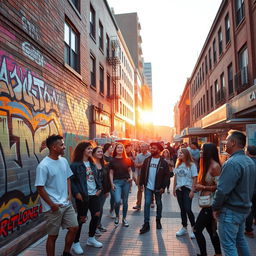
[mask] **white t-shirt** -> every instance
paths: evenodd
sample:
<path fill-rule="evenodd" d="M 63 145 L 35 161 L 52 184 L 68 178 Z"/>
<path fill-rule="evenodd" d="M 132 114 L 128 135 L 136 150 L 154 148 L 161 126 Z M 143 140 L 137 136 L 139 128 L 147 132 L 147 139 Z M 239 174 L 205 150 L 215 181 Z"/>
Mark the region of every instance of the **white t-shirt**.
<path fill-rule="evenodd" d="M 59 157 L 59 160 L 54 160 L 47 156 L 39 163 L 36 169 L 36 175 L 35 186 L 43 186 L 46 192 L 53 203 L 60 204 L 64 206 L 71 204 L 68 200 L 68 190 L 67 179 L 73 175 L 67 160 L 63 157 Z M 42 208 L 43 212 L 49 211 L 51 209 L 49 205 L 41 198 Z"/>
<path fill-rule="evenodd" d="M 190 167 L 187 167 L 184 162 L 181 165 L 174 169 L 174 173 L 176 174 L 176 190 L 181 187 L 184 186 L 190 188 L 188 189 L 192 189 L 193 179 L 191 178 L 199 176 L 198 175 L 196 166 L 193 162 Z"/>
<path fill-rule="evenodd" d="M 160 158 L 156 158 L 152 157 L 149 167 L 149 171 L 148 178 L 147 186 L 146 187 L 151 190 L 154 190 L 155 188 L 155 183 L 157 167 L 159 162 Z"/>
<path fill-rule="evenodd" d="M 87 183 L 88 195 L 95 195 L 97 191 L 96 186 L 96 184 L 94 176 L 93 171 L 90 166 L 90 162 L 89 161 L 85 161 L 84 164 L 86 168 L 86 175 Z"/>

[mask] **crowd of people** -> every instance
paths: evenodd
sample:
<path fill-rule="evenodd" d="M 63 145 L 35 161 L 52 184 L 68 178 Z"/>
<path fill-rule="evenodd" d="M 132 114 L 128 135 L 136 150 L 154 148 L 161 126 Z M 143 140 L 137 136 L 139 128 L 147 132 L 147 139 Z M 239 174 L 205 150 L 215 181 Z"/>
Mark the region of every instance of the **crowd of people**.
<path fill-rule="evenodd" d="M 90 213 L 90 220 L 88 234 L 87 245 L 99 248 L 104 245 L 95 237 L 108 230 L 102 224 L 102 216 L 106 199 L 110 198 L 110 207 L 109 216 L 114 219 L 114 226 L 130 227 L 127 218 L 129 195 L 133 181 L 137 187 L 137 201 L 134 210 L 141 210 L 143 193 L 144 193 L 144 222 L 139 232 L 143 234 L 150 231 L 150 208 L 156 206 L 156 229 L 162 229 L 161 219 L 163 206 L 162 201 L 162 196 L 164 192 L 170 193 L 170 180 L 173 176 L 173 195 L 176 199 L 180 208 L 181 228 L 176 232 L 176 236 L 182 236 L 189 233 L 190 238 L 197 241 L 201 256 L 207 255 L 206 241 L 202 231 L 206 228 L 215 251 L 215 255 L 235 256 L 240 254 L 244 256 L 251 255 L 244 235 L 254 237 L 252 226 L 256 211 L 256 147 L 249 145 L 245 150 L 246 142 L 246 137 L 241 131 L 230 131 L 226 141 L 226 151 L 229 155 L 229 159 L 221 165 L 217 146 L 209 142 L 202 145 L 200 150 L 196 142 L 189 144 L 181 144 L 178 148 L 162 142 L 143 143 L 134 149 L 131 144 L 107 143 L 103 146 L 94 146 L 91 142 L 81 141 L 74 150 L 70 165 L 64 156 L 65 146 L 63 137 L 59 135 L 52 135 L 47 138 L 46 145 L 49 150 L 49 155 L 44 158 L 37 167 L 35 185 L 41 198 L 42 209 L 46 218 L 48 236 L 46 246 L 47 256 L 55 256 L 55 243 L 59 232 L 59 228 L 68 229 L 65 240 L 63 256 L 70 256 L 72 250 L 77 254 L 85 253 L 79 242 L 82 226 L 87 220 L 88 209 Z M 198 204 L 202 208 L 196 219 L 192 209 L 192 201 L 195 193 L 198 193 Z M 191 226 L 190 232 L 188 232 L 188 219 Z M 122 204 L 122 218 L 120 218 L 120 208 Z"/>

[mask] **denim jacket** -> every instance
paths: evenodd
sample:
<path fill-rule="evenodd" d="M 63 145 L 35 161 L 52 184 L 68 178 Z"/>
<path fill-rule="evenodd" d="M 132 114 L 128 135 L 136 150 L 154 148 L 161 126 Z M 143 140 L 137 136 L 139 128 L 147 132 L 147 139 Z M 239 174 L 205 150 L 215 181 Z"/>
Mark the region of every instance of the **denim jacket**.
<path fill-rule="evenodd" d="M 84 200 L 88 200 L 88 192 L 87 185 L 86 172 L 86 168 L 83 162 L 75 162 L 70 165 L 73 175 L 71 178 L 71 183 L 72 193 L 74 197 L 79 193 L 81 194 Z M 94 176 L 97 190 L 98 190 L 102 189 L 102 185 L 99 179 L 98 178 L 96 166 L 92 163 L 90 163 L 90 166 L 93 171 Z"/>

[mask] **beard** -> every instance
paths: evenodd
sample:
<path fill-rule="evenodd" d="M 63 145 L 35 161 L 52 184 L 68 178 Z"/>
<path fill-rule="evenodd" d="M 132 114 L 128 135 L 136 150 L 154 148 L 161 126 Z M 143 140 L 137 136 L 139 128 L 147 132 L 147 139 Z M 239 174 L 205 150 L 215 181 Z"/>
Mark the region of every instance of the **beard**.
<path fill-rule="evenodd" d="M 153 151 L 155 152 L 151 152 L 151 156 L 153 156 L 153 157 L 158 155 L 159 154 L 158 150 L 157 152 Z"/>

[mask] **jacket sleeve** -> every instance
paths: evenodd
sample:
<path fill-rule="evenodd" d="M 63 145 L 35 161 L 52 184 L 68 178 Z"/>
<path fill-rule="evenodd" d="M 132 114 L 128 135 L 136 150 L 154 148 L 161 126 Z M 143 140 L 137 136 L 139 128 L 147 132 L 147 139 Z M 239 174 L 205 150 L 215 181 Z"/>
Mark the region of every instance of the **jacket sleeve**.
<path fill-rule="evenodd" d="M 79 193 L 79 190 L 77 184 L 78 186 L 77 182 L 78 184 L 77 174 L 76 176 L 77 172 L 77 166 L 73 164 L 71 164 L 70 167 L 73 173 L 74 174 L 70 177 L 71 183 L 71 187 L 72 193 L 74 197 Z"/>
<path fill-rule="evenodd" d="M 145 185 L 146 171 L 148 159 L 145 159 L 141 168 L 140 182 L 139 183 L 140 186 Z"/>
<path fill-rule="evenodd" d="M 170 176 L 169 166 L 167 162 L 164 160 L 163 161 L 163 170 L 164 174 L 162 175 L 164 175 L 163 180 L 164 181 L 163 184 L 163 188 L 164 190 L 167 186 L 169 182 Z"/>

